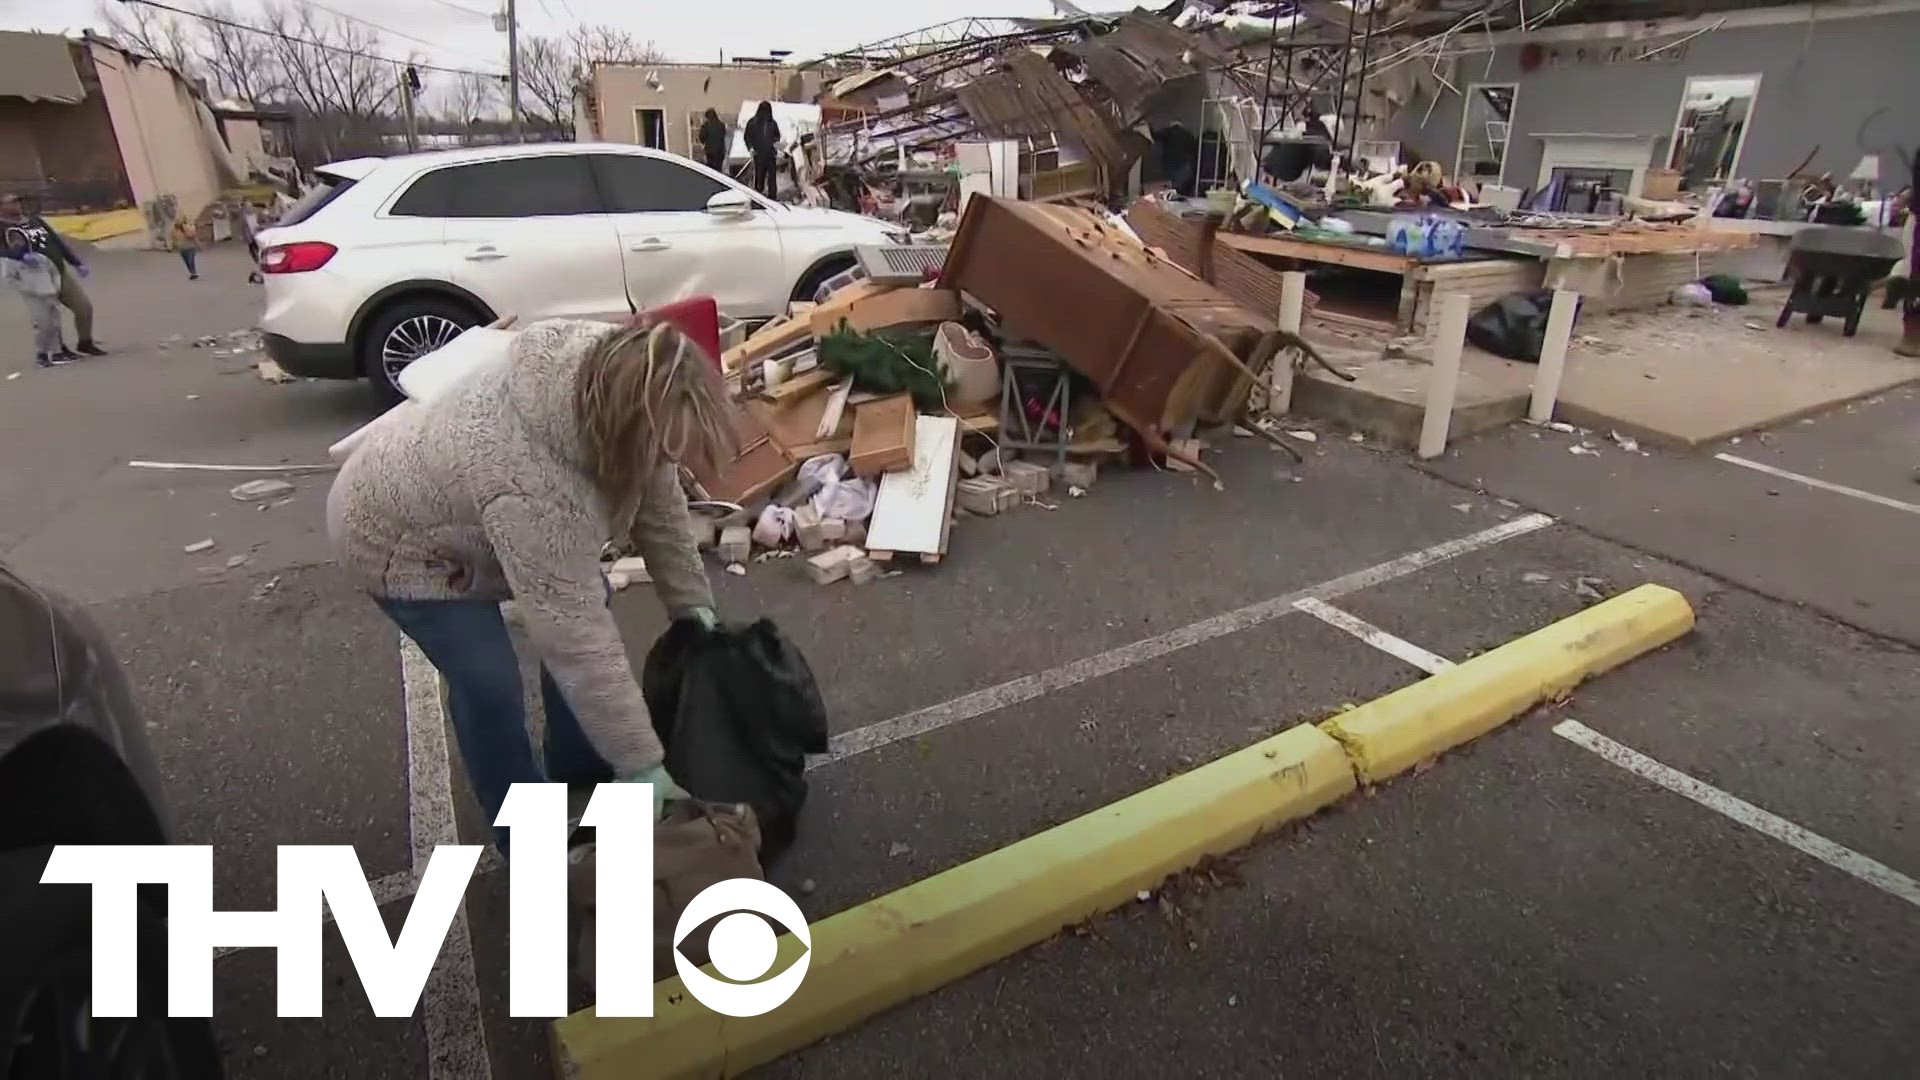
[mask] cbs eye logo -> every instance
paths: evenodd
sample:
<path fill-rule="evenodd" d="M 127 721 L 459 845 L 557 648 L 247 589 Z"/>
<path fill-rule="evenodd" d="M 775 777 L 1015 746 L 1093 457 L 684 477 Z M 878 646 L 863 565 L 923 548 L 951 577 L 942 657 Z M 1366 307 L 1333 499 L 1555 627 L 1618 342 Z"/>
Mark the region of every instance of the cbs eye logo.
<path fill-rule="evenodd" d="M 682 911 L 675 926 L 672 955 L 677 972 L 692 997 L 717 1013 L 739 1018 L 762 1015 L 782 1005 L 794 995 L 806 976 L 811 956 L 810 930 L 803 914 L 787 893 L 761 879 L 737 878 L 716 883 L 701 892 Z M 724 979 L 707 974 L 687 956 L 682 947 L 689 934 L 719 916 L 707 939 L 711 965 Z M 775 920 L 798 941 L 803 951 L 784 972 L 768 975 L 779 958 L 777 932 L 768 920 Z"/>

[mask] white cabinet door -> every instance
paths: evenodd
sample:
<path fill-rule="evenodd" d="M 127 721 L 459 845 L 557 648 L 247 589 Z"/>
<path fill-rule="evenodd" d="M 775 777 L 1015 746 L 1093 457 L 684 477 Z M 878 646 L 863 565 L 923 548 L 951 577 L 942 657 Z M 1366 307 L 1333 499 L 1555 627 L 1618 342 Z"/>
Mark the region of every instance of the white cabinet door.
<path fill-rule="evenodd" d="M 389 211 L 389 216 L 437 216 L 446 219 L 444 247 L 453 282 L 476 295 L 497 313 L 518 315 L 523 321 L 560 316 L 611 315 L 629 311 L 619 242 L 612 216 L 605 213 L 584 155 L 546 155 L 457 165 L 429 172 L 414 182 Z"/>
<path fill-rule="evenodd" d="M 597 153 L 591 159 L 618 236 L 629 299 L 638 311 L 694 295 L 713 295 L 723 313 L 735 317 L 766 318 L 784 311 L 798 271 L 788 266 L 774 214 L 753 198 L 754 210 L 738 215 L 711 214 L 704 209 L 709 198 L 723 190 L 746 191 L 689 162 L 662 155 Z"/>

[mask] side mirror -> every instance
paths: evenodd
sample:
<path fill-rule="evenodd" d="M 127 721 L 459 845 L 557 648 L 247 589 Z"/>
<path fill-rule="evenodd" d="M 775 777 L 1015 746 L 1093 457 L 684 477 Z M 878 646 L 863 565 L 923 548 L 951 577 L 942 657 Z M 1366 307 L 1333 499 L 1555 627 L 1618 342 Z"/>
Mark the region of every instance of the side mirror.
<path fill-rule="evenodd" d="M 751 214 L 754 208 L 753 201 L 744 193 L 730 189 L 715 193 L 704 206 L 707 213 L 720 216 L 745 216 Z"/>

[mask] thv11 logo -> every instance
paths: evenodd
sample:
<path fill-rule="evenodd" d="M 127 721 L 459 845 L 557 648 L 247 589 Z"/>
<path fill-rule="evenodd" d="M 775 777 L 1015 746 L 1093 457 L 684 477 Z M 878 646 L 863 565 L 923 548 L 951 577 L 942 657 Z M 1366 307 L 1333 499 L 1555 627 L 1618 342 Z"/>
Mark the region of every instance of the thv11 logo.
<path fill-rule="evenodd" d="M 329 908 L 376 1016 L 411 1016 L 444 945 L 481 853 L 478 845 L 443 845 L 431 853 L 401 931 L 390 939 L 356 852 L 346 845 L 282 845 L 277 850 L 279 907 L 271 911 L 213 911 L 212 848 L 207 846 L 60 846 L 52 850 L 41 883 L 92 886 L 92 1013 L 101 1017 L 134 1017 L 138 1006 L 138 885 L 166 885 L 168 1016 L 205 1017 L 212 1013 L 212 965 L 216 947 L 271 947 L 277 954 L 277 1014 L 283 1017 L 321 1017 L 322 904 Z M 789 895 L 762 880 L 739 878 L 716 883 L 695 897 L 677 919 L 672 949 L 675 968 L 689 993 L 713 1011 L 738 1018 L 765 1014 L 790 999 L 806 976 L 812 943 L 805 918 Z M 595 1008 L 602 1017 L 651 1017 L 654 1003 L 654 862 L 651 784 L 599 785 L 580 823 L 595 828 Z M 567 1012 L 568 789 L 562 784 L 513 784 L 495 824 L 510 830 L 510 1015 L 557 1018 Z M 687 960 L 678 947 L 692 931 L 717 918 L 708 941 L 718 980 Z M 785 971 L 768 976 L 780 950 L 769 916 L 788 928 L 803 950 Z"/>

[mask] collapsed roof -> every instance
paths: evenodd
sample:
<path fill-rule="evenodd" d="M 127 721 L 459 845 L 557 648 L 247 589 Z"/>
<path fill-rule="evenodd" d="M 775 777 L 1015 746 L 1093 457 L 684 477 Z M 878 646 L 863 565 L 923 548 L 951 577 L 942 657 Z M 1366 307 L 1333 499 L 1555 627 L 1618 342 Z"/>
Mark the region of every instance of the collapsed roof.
<path fill-rule="evenodd" d="M 1056 20 L 963 20 L 981 35 L 957 40 L 939 40 L 954 30 L 951 23 L 813 62 L 826 66 L 887 57 L 886 67 L 864 67 L 830 84 L 827 97 L 844 97 L 885 85 L 894 90 L 893 108 L 859 114 L 826 127 L 822 138 L 828 163 L 861 166 L 913 150 L 970 136 L 1005 139 L 1069 137 L 1109 170 L 1124 171 L 1139 153 L 1140 143 L 1125 133 L 1142 118 L 1151 98 L 1170 80 L 1231 66 L 1239 57 L 1230 38 L 1209 28 L 1183 30 L 1155 14 L 1138 10 L 1116 17 L 1087 16 Z M 905 51 L 913 41 L 925 46 L 917 52 Z"/>

